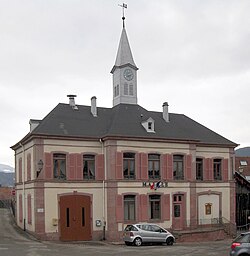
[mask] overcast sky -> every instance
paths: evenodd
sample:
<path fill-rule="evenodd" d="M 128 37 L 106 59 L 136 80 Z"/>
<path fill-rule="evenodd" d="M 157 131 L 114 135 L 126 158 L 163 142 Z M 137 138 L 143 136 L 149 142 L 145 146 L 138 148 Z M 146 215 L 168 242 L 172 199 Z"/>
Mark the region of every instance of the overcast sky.
<path fill-rule="evenodd" d="M 243 147 L 250 145 L 250 0 L 126 0 L 128 7 L 125 11 L 127 33 L 135 62 L 138 67 L 138 104 L 149 110 L 162 112 L 162 103 L 168 101 L 170 112 L 184 114 Z M 112 107 L 112 76 L 110 72 L 114 64 L 122 28 L 122 9 L 118 6 L 122 1 L 112 0 L 0 0 L 0 163 L 14 165 L 14 152 L 9 148 L 29 133 L 29 119 L 42 119 L 59 103 L 68 103 L 67 94 L 77 94 L 76 104 L 89 105 L 92 96 L 97 96 L 97 107 Z"/>

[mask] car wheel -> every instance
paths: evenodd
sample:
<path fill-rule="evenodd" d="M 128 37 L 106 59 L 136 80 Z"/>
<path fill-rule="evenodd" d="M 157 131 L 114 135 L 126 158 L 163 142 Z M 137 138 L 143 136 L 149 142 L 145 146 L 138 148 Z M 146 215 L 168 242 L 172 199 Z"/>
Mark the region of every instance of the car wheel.
<path fill-rule="evenodd" d="M 138 238 L 135 238 L 133 243 L 134 243 L 135 246 L 141 246 L 142 245 L 142 241 L 141 238 L 137 237 Z"/>
<path fill-rule="evenodd" d="M 171 244 L 172 246 L 174 242 L 173 238 L 169 237 L 168 239 L 167 237 L 166 244 L 171 246 Z"/>

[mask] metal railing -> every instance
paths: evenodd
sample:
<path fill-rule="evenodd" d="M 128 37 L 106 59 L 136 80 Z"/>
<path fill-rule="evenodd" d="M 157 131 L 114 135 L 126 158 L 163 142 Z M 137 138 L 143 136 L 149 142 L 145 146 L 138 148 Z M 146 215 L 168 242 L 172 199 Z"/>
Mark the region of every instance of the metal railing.
<path fill-rule="evenodd" d="M 223 217 L 221 218 L 199 219 L 190 219 L 183 222 L 185 223 L 175 223 L 175 225 L 173 226 L 181 227 L 179 226 L 183 227 L 182 231 L 210 231 L 214 230 L 218 228 L 222 228 L 229 236 L 235 236 L 236 234 L 236 225 L 225 218 Z M 176 230 L 174 229 L 176 228 L 172 227 L 173 230 Z"/>

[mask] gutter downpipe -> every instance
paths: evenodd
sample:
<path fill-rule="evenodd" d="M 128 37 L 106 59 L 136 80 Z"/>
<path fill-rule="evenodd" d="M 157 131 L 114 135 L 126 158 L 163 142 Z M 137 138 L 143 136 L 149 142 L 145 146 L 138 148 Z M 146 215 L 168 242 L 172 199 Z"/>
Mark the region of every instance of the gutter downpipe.
<path fill-rule="evenodd" d="M 104 150 L 104 143 L 102 139 L 99 140 L 102 146 L 102 153 L 104 156 L 104 177 L 102 189 L 103 195 L 103 236 L 102 240 L 106 240 L 106 234 L 105 236 L 106 228 L 106 220 L 105 205 L 106 207 L 105 201 L 106 197 L 105 199 L 105 188 L 106 172 L 106 154 Z"/>
<path fill-rule="evenodd" d="M 23 208 L 22 206 L 23 210 L 23 230 L 26 231 L 26 213 L 25 198 L 26 194 L 25 193 L 25 154 L 24 145 L 21 143 L 18 144 L 22 147 L 22 153 L 23 157 L 22 162 L 22 177 L 23 181 L 22 196 L 23 197 L 22 200 Z"/>

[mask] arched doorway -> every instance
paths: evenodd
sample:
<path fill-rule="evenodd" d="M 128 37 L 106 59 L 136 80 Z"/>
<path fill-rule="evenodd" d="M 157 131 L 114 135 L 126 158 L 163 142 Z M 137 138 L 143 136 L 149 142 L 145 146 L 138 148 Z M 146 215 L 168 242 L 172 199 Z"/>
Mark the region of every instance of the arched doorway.
<path fill-rule="evenodd" d="M 83 195 L 79 194 L 73 194 L 71 195 L 66 195 L 60 196 L 59 202 L 60 234 L 60 240 L 65 241 L 77 241 L 90 240 L 92 239 L 91 232 L 91 218 L 90 213 L 91 201 L 90 196 Z"/>

